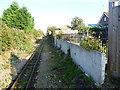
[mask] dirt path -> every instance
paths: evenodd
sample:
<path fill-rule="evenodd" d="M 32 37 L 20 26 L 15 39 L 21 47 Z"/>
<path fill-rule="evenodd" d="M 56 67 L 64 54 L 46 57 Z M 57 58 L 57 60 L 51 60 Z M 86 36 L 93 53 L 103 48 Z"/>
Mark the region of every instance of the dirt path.
<path fill-rule="evenodd" d="M 70 57 L 68 56 L 70 55 L 66 55 L 58 49 L 52 46 L 50 42 L 48 41 L 46 42 L 45 42 L 43 50 L 41 56 L 41 60 L 39 68 L 38 66 L 39 71 L 38 69 L 38 75 L 36 76 L 36 80 L 37 80 L 35 84 L 34 83 L 36 89 L 37 88 L 88 88 L 93 87 L 91 88 L 95 87 L 93 81 L 92 82 L 91 78 L 86 77 L 84 73 L 80 70 L 78 68 L 74 63 Z"/>
<path fill-rule="evenodd" d="M 36 78 L 37 80 L 35 86 L 37 88 L 58 88 L 59 87 L 58 83 L 59 85 L 59 81 L 55 81 L 53 78 L 55 77 L 55 75 L 52 71 L 52 65 L 54 65 L 54 63 L 52 59 L 52 56 L 49 44 L 46 42 L 44 45 L 44 46 L 41 57 L 41 63 L 39 67 L 37 68 L 39 68 L 38 72 L 38 76 Z"/>

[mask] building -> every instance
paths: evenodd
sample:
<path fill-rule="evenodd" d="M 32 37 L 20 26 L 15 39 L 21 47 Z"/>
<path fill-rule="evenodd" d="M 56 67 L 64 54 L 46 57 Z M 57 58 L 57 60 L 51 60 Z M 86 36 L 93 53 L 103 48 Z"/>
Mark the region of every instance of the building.
<path fill-rule="evenodd" d="M 98 23 L 99 26 L 107 26 L 108 28 L 109 18 L 109 12 L 104 12 L 101 17 Z"/>
<path fill-rule="evenodd" d="M 64 27 L 60 27 L 60 30 L 68 30 L 69 29 L 70 31 L 71 27 L 67 25 L 62 26 Z"/>
<path fill-rule="evenodd" d="M 61 34 L 69 35 L 72 34 L 70 35 L 77 34 L 78 34 L 78 30 L 71 30 L 71 26 L 67 25 L 64 25 L 62 28 L 61 26 L 59 30 L 55 30 L 56 35 Z"/>
<path fill-rule="evenodd" d="M 98 23 L 96 24 L 88 24 L 89 27 L 100 27 L 107 26 L 108 28 L 109 18 L 109 12 L 103 12 L 103 13 Z"/>
<path fill-rule="evenodd" d="M 55 30 L 56 35 L 61 34 L 78 34 L 78 30 L 72 30 L 68 29 L 66 30 Z"/>

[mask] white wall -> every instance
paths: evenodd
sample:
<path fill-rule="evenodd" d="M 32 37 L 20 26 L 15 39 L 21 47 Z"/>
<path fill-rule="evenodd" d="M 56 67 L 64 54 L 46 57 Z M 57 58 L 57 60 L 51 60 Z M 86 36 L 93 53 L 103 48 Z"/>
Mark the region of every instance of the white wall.
<path fill-rule="evenodd" d="M 55 30 L 56 35 L 57 34 L 61 34 L 59 33 L 60 31 L 63 32 L 63 34 L 77 34 L 78 32 L 78 30 L 72 30 L 66 29 L 68 30 Z"/>
<path fill-rule="evenodd" d="M 105 68 L 106 60 L 103 53 L 93 50 L 91 50 L 89 51 L 83 48 L 82 47 L 72 43 L 62 40 L 56 39 L 55 37 L 54 42 L 55 40 L 55 46 L 59 47 L 60 48 L 61 46 L 61 50 L 67 54 L 67 50 L 70 49 L 70 53 L 71 57 L 76 64 L 87 74 L 92 77 L 94 81 L 95 81 L 97 85 L 102 84 L 103 84 L 105 76 Z"/>

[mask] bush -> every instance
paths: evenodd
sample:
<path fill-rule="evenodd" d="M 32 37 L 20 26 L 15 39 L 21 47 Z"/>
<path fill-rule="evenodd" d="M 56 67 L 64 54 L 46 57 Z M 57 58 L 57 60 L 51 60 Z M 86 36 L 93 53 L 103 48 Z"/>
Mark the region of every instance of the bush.
<path fill-rule="evenodd" d="M 96 50 L 102 52 L 102 48 L 103 50 L 102 45 L 102 44 L 100 40 L 101 39 L 95 39 L 94 37 L 90 36 L 83 38 L 80 43 L 80 47 L 81 46 L 86 49 L 89 50 Z"/>
<path fill-rule="evenodd" d="M 108 32 L 108 28 L 106 27 L 99 28 L 97 27 L 93 27 L 89 29 L 90 32 L 94 32 L 93 36 L 99 38 L 99 36 L 102 38 L 107 38 L 108 37 L 108 33 L 106 32 Z"/>
<path fill-rule="evenodd" d="M 40 31 L 34 30 L 36 29 L 29 31 L 31 32 L 28 32 L 21 30 L 12 29 L 7 27 L 6 24 L 5 24 L 1 22 L 0 23 L 2 25 L 2 29 L 0 29 L 2 32 L 2 41 L 1 39 L 2 43 L 2 51 L 5 51 L 11 49 L 16 49 L 25 51 L 29 51 L 32 50 L 33 46 L 32 42 L 31 44 L 31 39 L 36 39 L 38 37 L 42 37 L 43 35 L 44 34 Z"/>

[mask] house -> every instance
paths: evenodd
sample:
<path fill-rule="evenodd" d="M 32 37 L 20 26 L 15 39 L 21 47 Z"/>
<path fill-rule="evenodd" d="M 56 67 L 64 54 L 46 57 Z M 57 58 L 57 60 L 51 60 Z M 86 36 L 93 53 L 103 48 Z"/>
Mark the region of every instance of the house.
<path fill-rule="evenodd" d="M 109 17 L 109 12 L 103 12 L 103 13 L 98 23 L 96 24 L 88 24 L 89 27 L 98 27 L 99 28 L 106 27 L 106 29 L 104 33 L 105 34 L 105 38 L 108 38 L 108 29 Z"/>
<path fill-rule="evenodd" d="M 73 34 L 78 34 L 78 30 L 71 30 L 71 27 L 67 25 L 62 26 L 64 27 L 60 27 L 60 30 L 55 30 L 56 35 L 60 34 L 64 34 L 68 35 Z"/>
<path fill-rule="evenodd" d="M 101 17 L 98 23 L 98 25 L 103 26 L 104 26 L 108 27 L 109 19 L 109 12 L 104 12 Z"/>
<path fill-rule="evenodd" d="M 78 34 L 78 30 L 73 30 L 67 29 L 69 30 L 55 30 L 55 32 L 57 35 L 60 34 Z"/>
<path fill-rule="evenodd" d="M 109 12 L 104 12 L 101 17 L 98 23 L 96 24 L 88 24 L 89 27 L 100 27 L 104 26 L 108 27 L 109 17 Z"/>

